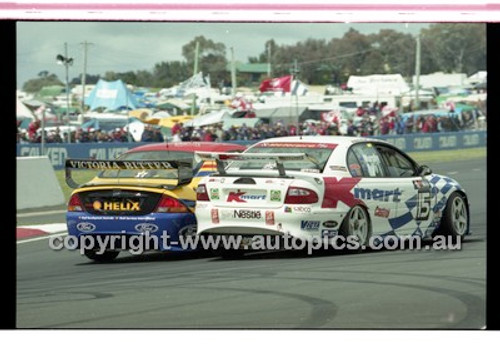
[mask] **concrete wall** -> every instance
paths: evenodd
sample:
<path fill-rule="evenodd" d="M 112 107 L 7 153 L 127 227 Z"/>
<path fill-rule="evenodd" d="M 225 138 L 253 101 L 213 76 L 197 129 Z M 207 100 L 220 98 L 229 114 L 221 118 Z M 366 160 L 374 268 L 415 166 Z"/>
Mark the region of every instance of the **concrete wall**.
<path fill-rule="evenodd" d="M 52 164 L 47 156 L 41 157 L 17 157 L 17 179 L 16 184 L 17 210 L 63 205 L 65 201 L 63 193 L 55 174 Z"/>

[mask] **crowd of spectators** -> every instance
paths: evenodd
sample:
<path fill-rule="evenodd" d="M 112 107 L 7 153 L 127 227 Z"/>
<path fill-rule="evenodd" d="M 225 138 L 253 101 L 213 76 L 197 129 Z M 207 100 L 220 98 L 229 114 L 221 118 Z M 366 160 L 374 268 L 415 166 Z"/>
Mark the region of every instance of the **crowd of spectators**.
<path fill-rule="evenodd" d="M 280 121 L 273 123 L 265 123 L 260 121 L 252 127 L 247 125 L 245 117 L 241 119 L 241 124 L 224 129 L 222 124 L 200 127 L 186 127 L 181 123 L 175 124 L 171 129 L 171 136 L 163 135 L 161 129 L 154 126 L 146 125 L 142 134 L 140 141 L 147 142 L 161 142 L 166 139 L 170 141 L 218 141 L 257 140 L 283 136 L 304 135 L 336 135 L 365 136 L 416 133 L 430 133 L 452 131 L 477 128 L 477 115 L 475 111 L 469 111 L 458 114 L 451 111 L 447 116 L 437 116 L 431 113 L 404 118 L 394 109 L 388 109 L 383 105 L 375 104 L 368 108 L 358 107 L 352 118 L 347 120 L 330 120 L 306 121 L 296 124 L 285 124 Z M 62 131 L 58 128 L 53 128 L 45 132 L 45 142 L 50 143 L 68 142 L 68 136 L 71 143 L 104 142 L 130 142 L 135 140 L 124 128 L 117 128 L 111 131 L 107 131 L 92 129 L 85 130 L 78 128 L 74 131 Z M 21 132 L 18 127 L 18 143 L 41 143 L 40 121 L 33 121 L 28 127 L 26 132 Z"/>

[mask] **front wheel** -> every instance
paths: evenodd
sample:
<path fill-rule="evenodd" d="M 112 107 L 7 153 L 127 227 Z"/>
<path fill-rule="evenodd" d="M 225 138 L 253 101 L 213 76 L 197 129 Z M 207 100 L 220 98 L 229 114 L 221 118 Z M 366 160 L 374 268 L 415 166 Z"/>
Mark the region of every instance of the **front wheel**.
<path fill-rule="evenodd" d="M 465 234 L 467 234 L 469 227 L 469 214 L 467 208 L 466 200 L 464 196 L 457 192 L 455 192 L 450 195 L 442 217 L 439 232 L 442 235 L 448 236 L 460 241 L 462 240 Z"/>
<path fill-rule="evenodd" d="M 363 250 L 369 242 L 370 232 L 370 225 L 369 216 L 366 210 L 360 206 L 354 206 L 347 214 L 340 229 L 340 234 L 345 240 L 344 244 L 347 249 L 353 247 L 355 252 L 359 252 Z"/>
<path fill-rule="evenodd" d="M 102 262 L 102 263 L 106 262 L 110 262 L 114 260 L 118 255 L 120 251 L 106 251 L 102 253 L 97 253 L 97 251 L 93 250 L 85 250 L 84 255 L 88 258 L 97 262 Z"/>

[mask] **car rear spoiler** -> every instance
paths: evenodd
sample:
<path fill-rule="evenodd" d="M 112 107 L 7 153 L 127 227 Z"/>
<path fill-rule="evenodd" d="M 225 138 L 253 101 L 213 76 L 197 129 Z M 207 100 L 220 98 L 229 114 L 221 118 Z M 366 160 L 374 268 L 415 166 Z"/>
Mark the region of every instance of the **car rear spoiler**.
<path fill-rule="evenodd" d="M 110 160 L 69 159 L 66 159 L 65 164 L 65 179 L 68 186 L 75 189 L 81 187 L 83 184 L 78 184 L 72 177 L 72 169 L 89 170 L 154 170 L 177 169 L 177 183 L 174 187 L 189 184 L 193 178 L 192 161 L 191 159 L 172 160 L 144 160 L 140 161 Z"/>
<path fill-rule="evenodd" d="M 316 165 L 320 165 L 315 158 L 304 153 L 222 153 L 200 152 L 194 152 L 202 161 L 216 160 L 217 166 L 217 170 L 220 175 L 226 175 L 227 173 L 223 162 L 232 161 L 262 160 L 275 161 L 280 176 L 286 176 L 285 169 L 283 163 L 285 161 L 308 161 Z"/>

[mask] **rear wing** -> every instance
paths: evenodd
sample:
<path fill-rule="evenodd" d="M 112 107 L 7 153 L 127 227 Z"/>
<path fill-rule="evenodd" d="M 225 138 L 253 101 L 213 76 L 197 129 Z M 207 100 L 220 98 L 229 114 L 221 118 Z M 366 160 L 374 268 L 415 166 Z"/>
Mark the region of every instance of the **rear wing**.
<path fill-rule="evenodd" d="M 170 169 L 177 170 L 177 184 L 172 187 L 174 188 L 183 185 L 189 184 L 193 178 L 192 161 L 191 159 L 172 160 L 144 160 L 140 161 L 110 160 L 69 159 L 67 159 L 65 163 L 65 179 L 68 186 L 75 189 L 80 187 L 84 184 L 78 184 L 72 177 L 72 169 L 89 170 L 166 170 Z M 117 185 L 116 183 L 111 185 Z"/>
<path fill-rule="evenodd" d="M 256 160 L 275 161 L 280 176 L 286 176 L 286 174 L 283 162 L 288 161 L 308 161 L 316 165 L 320 165 L 315 158 L 304 153 L 222 153 L 200 152 L 194 152 L 202 161 L 216 160 L 217 166 L 217 170 L 220 175 L 225 175 L 227 174 L 224 163 L 228 161 L 246 161 Z"/>

